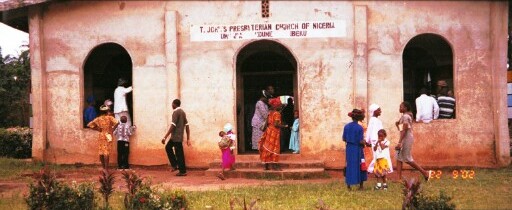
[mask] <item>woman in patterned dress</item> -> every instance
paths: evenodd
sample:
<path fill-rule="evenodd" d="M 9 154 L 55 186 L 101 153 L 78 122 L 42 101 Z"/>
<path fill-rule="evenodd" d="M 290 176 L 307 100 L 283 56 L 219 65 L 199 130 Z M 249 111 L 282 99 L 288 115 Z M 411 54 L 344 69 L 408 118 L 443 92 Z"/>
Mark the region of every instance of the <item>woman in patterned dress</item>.
<path fill-rule="evenodd" d="M 271 107 L 270 112 L 268 116 L 268 123 L 267 128 L 263 134 L 259 142 L 259 146 L 260 158 L 264 164 L 265 170 L 269 170 L 269 166 L 272 165 L 272 169 L 280 171 L 281 169 L 279 165 L 278 165 L 280 149 L 280 129 L 289 127 L 287 125 L 283 125 L 281 121 L 281 112 L 282 106 L 281 102 L 279 98 L 273 98 L 268 101 Z"/>
<path fill-rule="evenodd" d="M 255 106 L 254 114 L 251 121 L 252 131 L 252 149 L 257 151 L 258 147 L 258 143 L 262 136 L 264 132 L 264 129 L 262 129 L 263 125 L 266 121 L 269 113 L 268 100 L 263 93 Z"/>
<path fill-rule="evenodd" d="M 88 127 L 93 129 L 99 131 L 98 140 L 99 157 L 103 168 L 106 169 L 108 168 L 109 160 L 109 156 L 112 146 L 113 134 L 114 128 L 118 125 L 118 121 L 112 116 L 108 114 L 109 112 L 109 107 L 105 105 L 100 106 L 101 115 L 96 118 L 87 125 Z"/>

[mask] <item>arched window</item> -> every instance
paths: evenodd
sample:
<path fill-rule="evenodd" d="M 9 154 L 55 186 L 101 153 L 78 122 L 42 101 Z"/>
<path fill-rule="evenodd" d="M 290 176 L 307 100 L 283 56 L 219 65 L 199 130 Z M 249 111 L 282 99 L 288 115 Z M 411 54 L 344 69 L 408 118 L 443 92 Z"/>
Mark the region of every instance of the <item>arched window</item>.
<path fill-rule="evenodd" d="M 118 79 L 123 78 L 127 80 L 127 84 L 131 86 L 132 76 L 132 60 L 125 48 L 118 44 L 114 43 L 106 43 L 98 46 L 91 50 L 84 64 L 84 101 L 86 102 L 84 112 L 84 127 L 86 124 L 85 115 L 87 112 L 90 102 L 98 114 L 98 107 L 103 104 L 106 99 L 114 100 L 114 91 L 118 84 Z M 127 94 L 127 103 L 130 111 L 130 115 L 133 116 L 133 105 L 132 94 Z"/>
<path fill-rule="evenodd" d="M 421 88 L 426 88 L 427 94 L 435 98 L 440 107 L 440 118 L 455 118 L 455 89 L 453 65 L 453 54 L 452 49 L 448 42 L 441 36 L 434 34 L 421 34 L 411 39 L 407 44 L 403 53 L 403 78 L 404 100 L 409 102 L 413 107 L 414 115 L 417 110 L 415 101 L 420 95 Z"/>
<path fill-rule="evenodd" d="M 238 146 L 238 153 L 257 152 L 256 147 L 252 140 L 252 127 L 251 123 L 255 110 L 255 105 L 262 95 L 262 90 L 269 86 L 273 86 L 275 91 L 274 96 L 285 96 L 280 99 L 284 102 L 289 98 L 288 96 L 294 97 L 294 106 L 298 107 L 297 90 L 297 61 L 288 49 L 278 42 L 267 40 L 259 40 L 249 44 L 239 51 L 236 58 L 237 96 L 237 106 Z M 288 145 L 286 141 L 290 136 L 286 137 L 284 133 L 282 136 L 281 145 Z M 282 146 L 282 151 L 287 150 L 288 146 Z M 292 113 L 291 111 L 293 121 L 293 110 Z"/>

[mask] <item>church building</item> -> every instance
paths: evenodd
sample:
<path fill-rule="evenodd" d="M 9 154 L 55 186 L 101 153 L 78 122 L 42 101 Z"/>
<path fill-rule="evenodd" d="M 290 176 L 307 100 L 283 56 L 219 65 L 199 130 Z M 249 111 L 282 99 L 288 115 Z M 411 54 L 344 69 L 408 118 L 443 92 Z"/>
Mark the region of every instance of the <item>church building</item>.
<path fill-rule="evenodd" d="M 191 146 L 184 146 L 187 167 L 207 168 L 212 161 L 220 158 L 218 133 L 227 122 L 232 123 L 237 137 L 236 159 L 259 161 L 257 151 L 252 150 L 251 133 L 251 119 L 262 90 L 271 85 L 276 90 L 274 95 L 294 98 L 294 109 L 300 112 L 300 154 L 282 148 L 283 158 L 291 161 L 314 160 L 323 162 L 325 168 L 338 169 L 345 167 L 345 144 L 342 140 L 343 126 L 352 121 L 346 114 L 355 108 L 368 110 L 370 104 L 379 104 L 382 111 L 381 119 L 393 148 L 400 138 L 394 123 L 400 118 L 399 105 L 403 100 L 414 104 L 422 86 L 433 92 L 440 81 L 451 90 L 456 101 L 455 116 L 451 119 L 438 119 L 428 123 L 413 123 L 415 143 L 412 152 L 416 162 L 429 168 L 458 166 L 479 167 L 500 167 L 510 164 L 510 142 L 507 123 L 507 61 L 508 1 L 244 1 L 101 1 L 7 0 L 0 3 L 0 21 L 29 33 L 30 44 L 33 127 L 33 159 L 61 164 L 98 164 L 97 131 L 85 127 L 83 116 L 88 96 L 93 96 L 97 106 L 107 99 L 112 99 L 119 78 L 125 78 L 134 88 L 127 98 L 129 110 L 137 130 L 130 140 L 130 163 L 137 165 L 161 165 L 169 163 L 161 141 L 171 124 L 172 100 L 180 99 L 190 125 Z"/>

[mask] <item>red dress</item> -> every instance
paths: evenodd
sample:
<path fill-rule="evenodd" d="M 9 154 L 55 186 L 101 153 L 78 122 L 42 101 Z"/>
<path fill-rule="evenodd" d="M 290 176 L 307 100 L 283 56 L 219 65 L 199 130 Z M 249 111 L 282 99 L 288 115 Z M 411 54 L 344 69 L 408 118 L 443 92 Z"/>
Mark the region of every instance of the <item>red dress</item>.
<path fill-rule="evenodd" d="M 276 163 L 279 161 L 280 143 L 280 128 L 276 127 L 274 123 L 281 124 L 281 116 L 280 112 L 276 111 L 271 111 L 269 114 L 267 128 L 261 138 L 259 142 L 259 146 L 260 158 L 263 163 Z"/>

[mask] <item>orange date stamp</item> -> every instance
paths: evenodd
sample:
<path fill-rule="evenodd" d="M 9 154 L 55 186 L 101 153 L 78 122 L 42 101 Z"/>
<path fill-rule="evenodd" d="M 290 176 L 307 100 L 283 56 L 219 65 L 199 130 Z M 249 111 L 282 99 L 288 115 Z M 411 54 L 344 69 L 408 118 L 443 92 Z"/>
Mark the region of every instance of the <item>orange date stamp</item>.
<path fill-rule="evenodd" d="M 442 170 L 430 170 L 430 178 L 433 179 L 439 179 L 449 177 L 447 178 L 455 179 L 468 180 L 475 179 L 476 177 L 476 172 L 472 169 L 459 169 L 455 170 L 452 170 L 451 173 L 445 174 L 444 173 Z"/>

